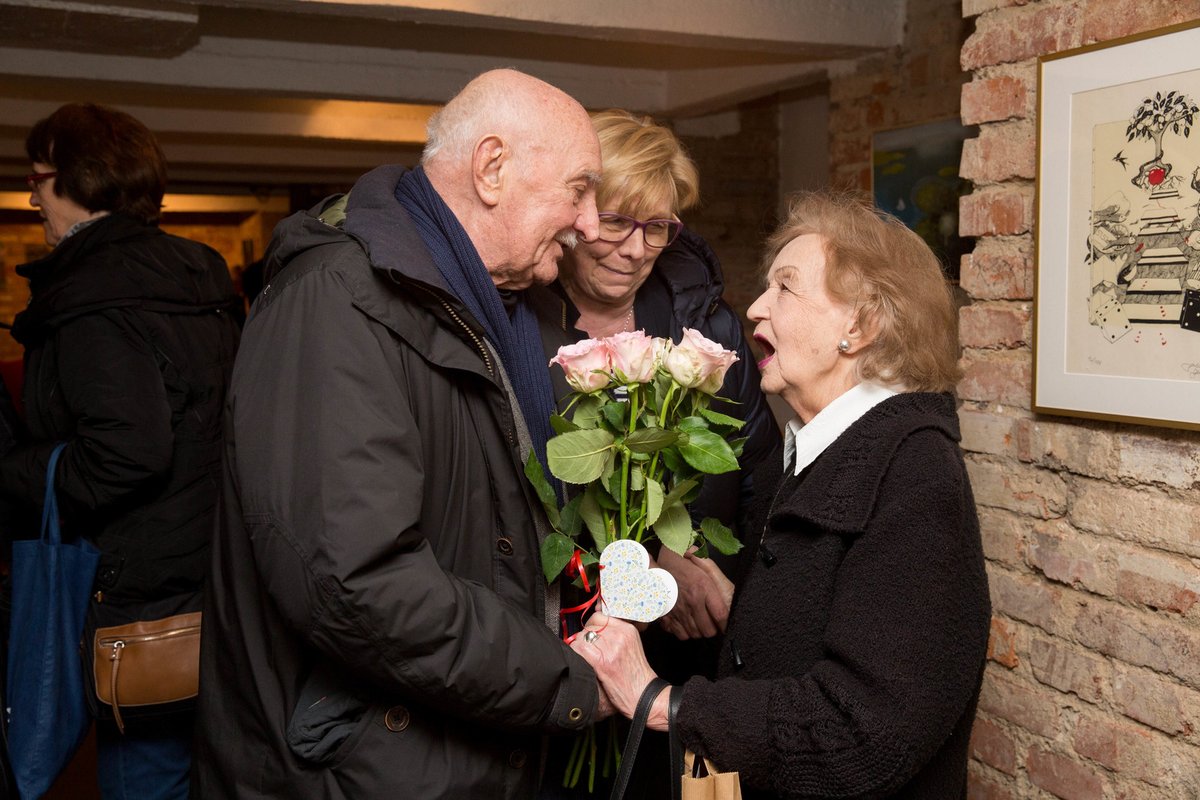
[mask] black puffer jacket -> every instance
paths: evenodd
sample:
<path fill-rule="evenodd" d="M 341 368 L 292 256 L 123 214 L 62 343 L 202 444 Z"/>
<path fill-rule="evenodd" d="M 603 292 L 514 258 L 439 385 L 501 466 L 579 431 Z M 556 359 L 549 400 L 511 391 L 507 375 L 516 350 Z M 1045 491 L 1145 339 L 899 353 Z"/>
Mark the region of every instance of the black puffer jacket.
<path fill-rule="evenodd" d="M 523 477 L 518 425 L 495 354 L 462 304 L 451 295 L 410 219 L 392 195 L 403 169 L 385 166 L 361 178 L 348 199 L 343 227 L 335 227 L 339 203 L 296 215 L 279 225 L 269 254 L 268 281 L 248 322 L 229 400 L 225 485 L 202 647 L 196 796 L 206 798 L 532 798 L 539 771 L 541 734 L 577 730 L 590 723 L 598 698 L 592 669 L 561 642 L 545 621 L 545 585 L 539 568 L 536 505 Z"/>
<path fill-rule="evenodd" d="M 238 339 L 238 327 L 230 312 L 240 305 L 221 257 L 205 245 L 172 236 L 120 213 L 101 218 L 67 239 L 44 258 L 17 268 L 30 282 L 31 304 L 17 317 L 12 334 L 27 348 L 23 397 L 30 437 L 0 459 L 0 494 L 31 509 L 42 504 L 48 460 L 55 443 L 68 442 L 55 476 L 65 529 L 91 538 L 103 552 L 96 585 L 112 598 L 135 603 L 195 591 L 204 584 L 219 475 L 221 412 Z"/>

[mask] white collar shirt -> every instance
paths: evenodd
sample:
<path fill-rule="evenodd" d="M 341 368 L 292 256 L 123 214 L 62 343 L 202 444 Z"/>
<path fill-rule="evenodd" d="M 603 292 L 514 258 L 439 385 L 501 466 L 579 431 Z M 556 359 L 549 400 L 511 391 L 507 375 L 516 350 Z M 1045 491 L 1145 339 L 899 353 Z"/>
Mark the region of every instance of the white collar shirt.
<path fill-rule="evenodd" d="M 856 385 L 831 402 L 806 424 L 796 416 L 785 426 L 784 465 L 785 471 L 792 465 L 793 474 L 797 475 L 814 461 L 843 433 L 869 411 L 881 402 L 897 394 L 898 390 L 873 383 L 865 382 Z"/>

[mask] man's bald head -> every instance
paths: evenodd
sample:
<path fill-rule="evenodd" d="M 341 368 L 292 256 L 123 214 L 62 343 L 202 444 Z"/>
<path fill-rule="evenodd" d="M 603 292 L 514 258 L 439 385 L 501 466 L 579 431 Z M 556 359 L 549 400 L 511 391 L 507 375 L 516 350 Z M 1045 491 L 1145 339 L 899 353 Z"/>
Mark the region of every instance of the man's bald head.
<path fill-rule="evenodd" d="M 587 111 L 569 95 L 537 78 L 509 69 L 499 69 L 478 76 L 429 120 L 427 144 L 421 162 L 432 184 L 463 225 L 498 287 L 521 289 L 533 282 L 546 283 L 555 278 L 563 244 L 578 234 L 590 240 L 598 233 L 594 191 L 601 167 L 599 145 Z"/>

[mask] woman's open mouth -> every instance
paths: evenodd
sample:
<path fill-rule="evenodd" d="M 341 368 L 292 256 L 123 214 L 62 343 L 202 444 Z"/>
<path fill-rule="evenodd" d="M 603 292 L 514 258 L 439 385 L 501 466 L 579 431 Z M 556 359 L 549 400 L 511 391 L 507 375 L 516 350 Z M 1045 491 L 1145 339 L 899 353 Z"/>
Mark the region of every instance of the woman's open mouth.
<path fill-rule="evenodd" d="M 764 358 L 759 361 L 757 365 L 760 371 L 774 358 L 775 353 L 775 349 L 771 343 L 761 334 L 755 333 L 753 336 L 754 340 L 761 346 L 765 354 Z"/>

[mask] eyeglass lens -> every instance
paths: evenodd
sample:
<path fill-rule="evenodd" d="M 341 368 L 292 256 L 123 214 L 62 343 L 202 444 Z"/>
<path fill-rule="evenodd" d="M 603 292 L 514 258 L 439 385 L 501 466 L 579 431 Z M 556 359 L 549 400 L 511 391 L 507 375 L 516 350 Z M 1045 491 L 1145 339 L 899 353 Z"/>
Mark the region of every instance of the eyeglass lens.
<path fill-rule="evenodd" d="M 669 220 L 652 220 L 641 222 L 625 215 L 610 213 L 600 214 L 600 240 L 612 243 L 624 242 L 633 232 L 635 228 L 641 228 L 645 242 L 648 246 L 660 248 L 670 245 L 682 227 L 681 223 Z"/>
<path fill-rule="evenodd" d="M 57 176 L 56 170 L 51 172 L 36 172 L 28 174 L 25 178 L 26 183 L 30 189 L 35 189 L 43 182 Z"/>

